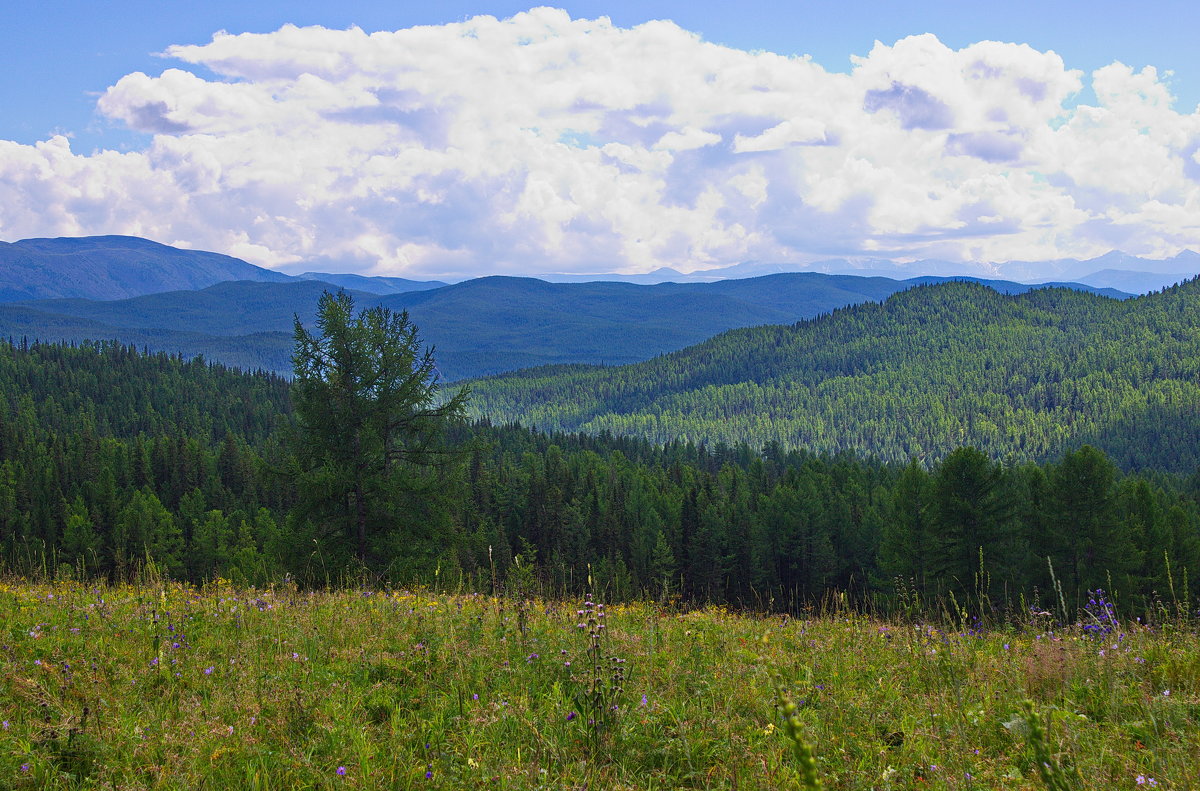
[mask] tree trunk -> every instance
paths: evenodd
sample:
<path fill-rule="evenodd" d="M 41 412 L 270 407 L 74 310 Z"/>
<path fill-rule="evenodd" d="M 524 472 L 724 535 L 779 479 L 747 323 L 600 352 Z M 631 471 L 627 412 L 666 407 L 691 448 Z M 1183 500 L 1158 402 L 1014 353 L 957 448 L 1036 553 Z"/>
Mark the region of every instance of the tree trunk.
<path fill-rule="evenodd" d="M 356 483 L 354 490 L 356 513 L 356 524 L 357 556 L 360 561 L 366 563 L 367 545 L 367 508 L 361 483 Z"/>

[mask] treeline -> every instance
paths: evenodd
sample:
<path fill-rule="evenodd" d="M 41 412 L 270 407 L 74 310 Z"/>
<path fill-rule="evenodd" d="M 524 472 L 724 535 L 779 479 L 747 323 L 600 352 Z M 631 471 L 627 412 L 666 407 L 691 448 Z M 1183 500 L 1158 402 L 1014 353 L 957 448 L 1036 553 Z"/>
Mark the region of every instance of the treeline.
<path fill-rule="evenodd" d="M 748 447 L 710 451 L 677 443 L 660 450 L 627 445 L 624 451 L 605 450 L 603 438 L 581 447 L 577 438 L 539 436 L 515 428 L 489 434 L 499 442 L 491 454 L 474 453 L 470 469 L 464 565 L 483 568 L 487 546 L 536 557 L 540 573 L 554 590 L 577 591 L 586 586 L 583 568 L 624 595 L 640 591 L 677 594 L 688 600 L 795 607 L 837 590 L 860 596 L 900 590 L 929 602 L 953 593 L 959 601 L 1015 605 L 1022 594 L 1031 602 L 1040 590 L 1047 604 L 1061 599 L 1073 605 L 1099 587 L 1119 596 L 1183 598 L 1187 577 L 1200 567 L 1200 480 L 1157 475 L 1122 475 L 1102 452 L 1086 446 L 1051 464 L 1000 464 L 973 448 L 958 448 L 934 468 L 782 451 L 751 453 Z"/>
<path fill-rule="evenodd" d="M 854 596 L 900 592 L 929 600 L 954 592 L 957 601 L 1015 604 L 1020 594 L 1045 600 L 1074 602 L 1096 587 L 1124 597 L 1185 599 L 1186 580 L 1200 568 L 1200 478 L 1155 473 L 1124 476 L 1103 452 L 1085 446 L 1052 463 L 999 463 L 974 448 L 959 448 L 933 467 L 765 447 L 654 443 L 608 435 L 550 435 L 514 426 L 457 425 L 449 442 L 460 449 L 456 463 L 428 473 L 390 529 L 374 537 L 368 566 L 356 564 L 351 539 L 295 516 L 297 493 L 287 470 L 288 385 L 275 375 L 237 373 L 199 362 L 107 344 L 82 346 L 0 344 L 0 551 L 9 569 L 130 576 L 149 559 L 170 576 L 198 582 L 218 576 L 259 583 L 291 577 L 314 585 L 358 575 L 407 583 L 414 578 L 486 589 L 509 580 L 565 595 L 596 586 L 614 597 L 652 594 L 773 608 L 799 608 L 836 589 Z"/>
<path fill-rule="evenodd" d="M 1048 462 L 1086 443 L 1102 449 L 1124 469 L 1169 469 L 1186 474 L 1200 464 L 1200 280 L 1195 280 L 1126 302 L 1057 287 L 1008 296 L 971 282 L 917 287 L 878 303 L 861 304 L 791 326 L 767 326 L 726 332 L 702 344 L 641 363 L 618 367 L 532 370 L 472 382 L 472 409 L 495 420 L 514 420 L 549 431 L 605 432 L 663 442 L 681 438 L 706 445 L 747 443 L 758 448 L 777 441 L 787 448 L 872 454 L 891 461 L 941 458 L 956 446 L 975 446 L 991 456 Z"/>

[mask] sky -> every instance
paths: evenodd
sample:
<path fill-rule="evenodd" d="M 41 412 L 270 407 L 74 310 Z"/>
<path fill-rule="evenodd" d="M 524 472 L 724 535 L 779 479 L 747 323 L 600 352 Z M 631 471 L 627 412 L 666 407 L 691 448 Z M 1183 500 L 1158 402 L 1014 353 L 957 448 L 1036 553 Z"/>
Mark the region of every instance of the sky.
<path fill-rule="evenodd" d="M 541 7 L 509 2 L 180 2 L 165 0 L 100 3 L 68 1 L 29 4 L 0 28 L 0 239 L 123 233 L 235 255 L 262 266 L 425 278 L 504 274 L 644 272 L 665 266 L 690 271 L 751 261 L 807 263 L 833 257 L 992 262 L 1094 257 L 1115 249 L 1155 259 L 1200 247 L 1200 57 L 1193 46 L 1200 10 L 1196 2 L 975 4 L 958 2 L 580 2 Z"/>

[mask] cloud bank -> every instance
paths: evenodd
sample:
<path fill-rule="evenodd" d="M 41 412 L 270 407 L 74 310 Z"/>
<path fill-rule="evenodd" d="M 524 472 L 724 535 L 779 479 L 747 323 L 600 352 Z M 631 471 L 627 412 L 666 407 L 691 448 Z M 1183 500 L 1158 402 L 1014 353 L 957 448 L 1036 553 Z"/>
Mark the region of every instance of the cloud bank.
<path fill-rule="evenodd" d="M 1200 111 L 1179 112 L 1155 69 L 1112 64 L 1089 75 L 1097 105 L 1077 104 L 1086 77 L 1051 52 L 986 40 L 954 51 L 929 34 L 877 45 L 845 74 L 828 72 L 808 59 L 717 46 L 667 21 L 625 29 L 540 7 L 507 20 L 481 16 L 461 23 L 379 32 L 286 26 L 270 34 L 217 35 L 206 45 L 170 47 L 165 54 L 186 67 L 124 76 L 98 100 L 103 115 L 153 137 L 143 151 L 81 154 L 61 135 L 30 146 L 0 140 L 0 238 L 121 233 L 233 254 L 264 266 L 318 265 L 413 277 L 501 273 L 647 271 L 664 265 L 689 270 L 750 260 L 801 261 L 838 255 L 989 261 L 1090 257 L 1116 248 L 1157 258 L 1200 246 Z"/>

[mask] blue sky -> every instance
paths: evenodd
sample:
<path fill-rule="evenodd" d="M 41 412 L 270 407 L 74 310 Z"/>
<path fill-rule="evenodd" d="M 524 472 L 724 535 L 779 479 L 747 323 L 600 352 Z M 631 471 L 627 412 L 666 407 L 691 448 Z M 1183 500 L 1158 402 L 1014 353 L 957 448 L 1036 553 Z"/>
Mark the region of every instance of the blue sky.
<path fill-rule="evenodd" d="M 556 14 L 509 2 L 75 2 L 31 3 L 0 26 L 0 237 L 128 233 L 241 256 L 261 265 L 418 276 L 704 268 L 752 260 L 807 262 L 831 256 L 991 261 L 1086 257 L 1117 249 L 1160 259 L 1200 244 L 1200 62 L 1193 43 L 1200 17 L 1196 2 L 1112 3 L 564 2 Z M 496 16 L 495 25 L 462 24 L 480 13 Z"/>
<path fill-rule="evenodd" d="M 985 39 L 1026 44 L 1061 54 L 1069 67 L 1090 71 L 1118 60 L 1136 68 L 1148 65 L 1175 72 L 1170 84 L 1180 109 L 1194 109 L 1200 101 L 1200 53 L 1196 46 L 1200 4 L 1193 2 L 1007 2 L 1003 3 L 925 2 L 767 2 L 744 0 L 740 2 L 549 2 L 577 17 L 607 16 L 624 28 L 653 19 L 669 19 L 709 40 L 742 49 L 762 49 L 789 55 L 808 55 L 830 71 L 846 71 L 852 54 L 866 54 L 876 39 L 889 43 L 912 34 L 933 33 L 948 46 L 959 47 Z M 368 31 L 453 22 L 479 14 L 507 17 L 532 7 L 530 3 L 441 0 L 434 2 L 277 0 L 181 2 L 177 0 L 121 0 L 111 3 L 71 0 L 28 4 L 0 25 L 0 52 L 6 53 L 0 92 L 0 138 L 31 143 L 59 130 L 72 133 L 83 151 L 95 146 L 127 146 L 144 138 L 95 115 L 95 96 L 130 71 L 160 72 L 170 61 L 153 55 L 171 44 L 203 43 L 222 28 L 230 33 L 274 31 L 286 23 L 342 28 L 355 24 Z"/>

